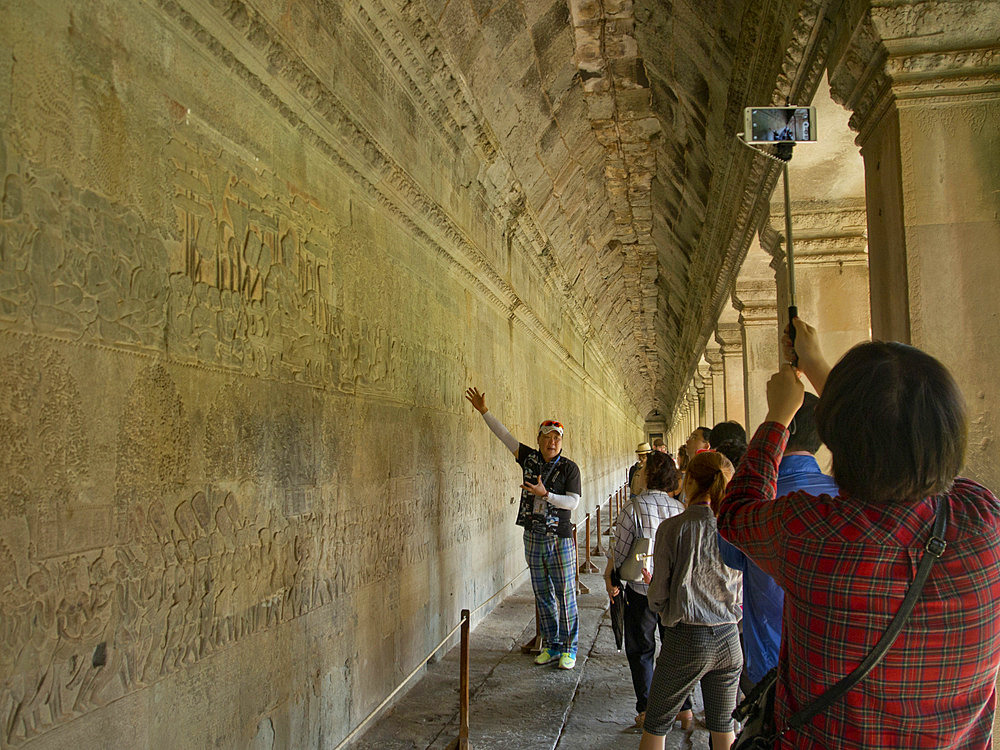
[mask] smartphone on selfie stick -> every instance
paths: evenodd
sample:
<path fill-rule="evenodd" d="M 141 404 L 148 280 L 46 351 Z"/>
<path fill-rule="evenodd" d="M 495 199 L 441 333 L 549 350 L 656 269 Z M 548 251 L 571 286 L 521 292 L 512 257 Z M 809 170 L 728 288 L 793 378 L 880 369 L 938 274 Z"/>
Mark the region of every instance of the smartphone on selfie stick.
<path fill-rule="evenodd" d="M 789 306 L 788 311 L 789 335 L 793 348 L 791 365 L 797 366 L 798 358 L 794 351 L 796 331 L 792 320 L 798 316 L 795 301 L 795 277 L 789 187 L 788 166 L 794 145 L 800 142 L 813 142 L 817 140 L 815 107 L 784 106 L 786 107 L 746 107 L 744 113 L 744 138 L 747 144 L 768 144 L 776 147 L 774 157 L 784 162 L 783 171 L 786 246 L 786 261 L 788 273 Z"/>

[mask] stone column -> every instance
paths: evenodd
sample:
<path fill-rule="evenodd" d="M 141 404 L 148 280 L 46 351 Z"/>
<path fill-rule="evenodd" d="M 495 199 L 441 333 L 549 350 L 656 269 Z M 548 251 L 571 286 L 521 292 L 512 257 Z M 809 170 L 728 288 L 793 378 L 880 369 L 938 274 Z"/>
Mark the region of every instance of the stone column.
<path fill-rule="evenodd" d="M 720 345 L 720 351 L 724 372 L 725 416 L 726 420 L 735 421 L 746 427 L 746 416 L 744 392 L 743 342 L 740 324 L 736 321 L 731 323 L 720 322 L 716 328 L 715 339 Z"/>
<path fill-rule="evenodd" d="M 822 334 L 824 352 L 832 363 L 853 345 L 870 339 L 868 268 L 864 198 L 792 203 L 796 282 L 796 303 L 800 317 L 814 325 Z M 761 233 L 761 245 L 772 257 L 771 266 L 775 271 L 779 326 L 782 330 L 787 323 L 788 291 L 784 233 L 779 234 L 773 229 Z M 783 206 L 772 205 L 771 226 L 784 226 Z"/>
<path fill-rule="evenodd" d="M 734 302 L 740 311 L 739 321 L 743 340 L 744 384 L 746 411 L 746 426 L 748 433 L 752 433 L 762 422 L 767 412 L 766 387 L 767 381 L 779 366 L 778 323 L 775 285 L 772 279 L 737 280 Z"/>
<path fill-rule="evenodd" d="M 703 423 L 707 426 L 712 427 L 716 423 L 714 408 L 714 386 L 709 364 L 704 360 L 698 364 L 698 373 L 701 379 L 702 385 L 701 393 L 703 401 Z"/>
<path fill-rule="evenodd" d="M 699 424 L 704 424 L 706 420 L 705 395 L 704 383 L 698 371 L 696 369 L 693 379 L 693 387 L 695 392 L 696 406 L 696 418 Z"/>
<path fill-rule="evenodd" d="M 712 398 L 714 423 L 726 420 L 725 393 L 725 381 L 722 354 L 717 341 L 713 338 L 709 342 L 704 355 L 708 365 L 712 386 Z"/>
<path fill-rule="evenodd" d="M 1000 288 L 1000 167 L 1000 75 L 996 74 L 1000 51 L 996 32 L 1000 19 L 997 3 L 955 0 L 947 3 L 915 0 L 870 8 L 852 28 L 841 28 L 828 63 L 832 97 L 854 112 L 851 121 L 865 164 L 873 337 L 909 342 L 940 359 L 954 374 L 968 402 L 970 430 L 965 473 L 995 490 L 1000 484 L 1000 462 L 996 461 L 1000 421 L 1000 391 L 995 384 L 1000 365 L 1000 331 L 997 295 Z"/>

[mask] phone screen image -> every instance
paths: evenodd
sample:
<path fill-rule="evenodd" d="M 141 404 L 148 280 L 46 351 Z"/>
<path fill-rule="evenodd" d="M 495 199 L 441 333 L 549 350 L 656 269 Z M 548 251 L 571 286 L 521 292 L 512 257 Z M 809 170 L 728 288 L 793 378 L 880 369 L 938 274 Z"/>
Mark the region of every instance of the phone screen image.
<path fill-rule="evenodd" d="M 745 120 L 746 140 L 750 143 L 771 143 L 783 141 L 800 142 L 816 141 L 815 116 L 815 109 L 811 107 L 779 107 L 751 108 L 745 110 Z"/>

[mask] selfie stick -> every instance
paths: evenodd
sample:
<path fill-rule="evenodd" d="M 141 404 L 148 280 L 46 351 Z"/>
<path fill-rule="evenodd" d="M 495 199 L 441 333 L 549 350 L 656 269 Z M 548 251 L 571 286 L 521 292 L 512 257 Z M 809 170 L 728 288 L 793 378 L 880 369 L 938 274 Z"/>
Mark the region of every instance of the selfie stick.
<path fill-rule="evenodd" d="M 797 307 L 795 303 L 795 283 L 794 264 L 789 184 L 788 164 L 792 156 L 794 142 L 783 142 L 777 145 L 777 156 L 784 161 L 783 170 L 784 202 L 786 245 L 786 259 L 788 275 L 789 305 L 788 311 L 789 335 L 792 345 L 792 366 L 798 366 L 798 358 L 794 348 L 796 330 L 792 321 L 797 315 Z"/>

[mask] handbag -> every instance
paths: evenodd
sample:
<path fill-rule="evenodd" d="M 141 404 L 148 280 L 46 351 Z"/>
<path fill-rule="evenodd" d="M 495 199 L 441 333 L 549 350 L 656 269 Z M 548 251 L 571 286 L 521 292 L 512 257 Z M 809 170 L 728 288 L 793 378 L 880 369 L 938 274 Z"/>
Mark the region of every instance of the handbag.
<path fill-rule="evenodd" d="M 646 560 L 650 555 L 650 545 L 653 540 L 643 536 L 641 513 L 637 497 L 633 497 L 632 501 L 636 524 L 636 537 L 628 554 L 618 571 L 620 577 L 623 582 L 643 583 L 642 571 L 646 564 Z"/>
<path fill-rule="evenodd" d="M 946 547 L 944 536 L 946 525 L 945 501 L 939 499 L 933 528 L 920 561 L 916 575 L 891 623 L 874 648 L 853 671 L 809 704 L 792 715 L 784 729 L 778 732 L 774 719 L 774 708 L 777 677 L 777 667 L 773 668 L 751 690 L 733 712 L 733 719 L 743 723 L 743 727 L 730 750 L 770 750 L 778 738 L 790 730 L 797 730 L 806 724 L 816 715 L 837 701 L 872 670 L 896 640 L 920 595 L 934 562 L 942 555 Z"/>

